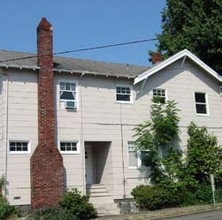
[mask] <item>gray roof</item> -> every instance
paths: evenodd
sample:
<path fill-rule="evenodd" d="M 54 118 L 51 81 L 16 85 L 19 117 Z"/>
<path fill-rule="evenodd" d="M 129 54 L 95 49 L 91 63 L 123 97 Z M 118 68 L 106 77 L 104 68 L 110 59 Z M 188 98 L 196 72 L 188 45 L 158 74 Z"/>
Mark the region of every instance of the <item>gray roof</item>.
<path fill-rule="evenodd" d="M 104 62 L 72 58 L 58 57 L 54 57 L 54 65 L 55 63 L 54 71 L 69 72 L 73 73 L 77 72 L 89 74 L 110 75 L 114 76 L 127 77 L 133 78 L 142 73 L 150 68 L 145 66 L 140 66 L 128 64 L 121 64 Z M 4 66 L 18 68 L 38 69 L 37 62 L 36 54 L 32 53 L 16 52 L 14 51 L 0 50 L 0 66 Z"/>

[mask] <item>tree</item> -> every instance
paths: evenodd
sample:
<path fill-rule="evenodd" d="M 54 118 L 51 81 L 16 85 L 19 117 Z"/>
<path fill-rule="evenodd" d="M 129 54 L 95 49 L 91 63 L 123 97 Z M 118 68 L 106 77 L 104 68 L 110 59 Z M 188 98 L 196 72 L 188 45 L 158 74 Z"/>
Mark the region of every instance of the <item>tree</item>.
<path fill-rule="evenodd" d="M 134 128 L 136 140 L 136 144 L 140 150 L 149 150 L 149 155 L 148 153 L 146 159 L 147 163 L 151 168 L 151 180 L 154 184 L 160 181 L 166 176 L 170 177 L 172 175 L 168 171 L 172 170 L 167 167 L 167 163 L 164 164 L 164 161 L 160 154 L 164 150 L 170 152 L 170 154 L 177 154 L 173 149 L 174 141 L 179 139 L 179 128 L 178 123 L 180 119 L 178 115 L 179 109 L 176 108 L 176 101 L 167 101 L 166 104 L 161 104 L 158 99 L 160 97 L 156 97 L 158 98 L 153 100 L 153 104 L 151 106 L 151 121 L 147 121 L 139 125 Z M 166 169 L 165 170 L 163 165 L 166 165 Z"/>
<path fill-rule="evenodd" d="M 162 53 L 165 58 L 166 58 L 186 48 L 195 54 L 207 64 L 211 67 L 217 71 L 222 74 L 222 64 L 221 60 L 222 54 L 222 0 L 166 0 L 166 6 L 162 13 L 162 33 L 157 36 L 158 40 L 157 47 L 158 51 Z"/>
<path fill-rule="evenodd" d="M 192 121 L 188 128 L 188 134 L 189 136 L 187 148 L 186 169 L 187 177 L 191 178 L 190 177 L 198 183 L 201 184 L 209 183 L 209 175 L 211 174 L 215 174 L 220 170 L 221 166 L 221 159 L 220 148 L 217 143 L 217 138 L 209 133 L 206 128 L 207 127 L 198 128 Z"/>

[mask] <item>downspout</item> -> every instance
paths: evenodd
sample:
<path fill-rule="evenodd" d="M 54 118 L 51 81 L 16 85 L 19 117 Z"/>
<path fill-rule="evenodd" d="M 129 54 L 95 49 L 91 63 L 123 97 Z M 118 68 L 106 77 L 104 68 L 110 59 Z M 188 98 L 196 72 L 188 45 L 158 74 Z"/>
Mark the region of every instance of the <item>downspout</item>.
<path fill-rule="evenodd" d="M 85 144 L 83 138 L 83 123 L 82 106 L 83 106 L 82 103 L 82 77 L 84 76 L 84 72 L 80 77 L 78 88 L 79 88 L 79 101 L 77 98 L 77 102 L 79 102 L 80 116 L 80 146 L 82 146 L 82 160 L 83 174 L 82 178 L 83 184 L 83 194 L 87 195 L 85 194 L 87 193 L 86 190 L 86 175 L 85 158 Z"/>
<path fill-rule="evenodd" d="M 8 95 L 9 93 L 9 77 L 7 73 L 5 73 L 3 74 L 7 77 L 6 82 L 6 110 L 5 127 L 5 159 L 4 176 L 4 196 L 8 195 L 7 194 L 7 186 L 6 188 L 7 182 L 7 175 L 8 165 L 7 167 L 8 163 L 8 115 L 9 107 L 8 109 L 9 101 Z"/>
<path fill-rule="evenodd" d="M 120 102 L 120 125 L 121 141 L 121 149 L 122 159 L 122 163 L 123 179 L 123 190 L 124 192 L 123 197 L 125 200 L 126 196 L 126 183 L 125 170 L 124 155 L 124 150 L 123 135 L 123 130 L 122 115 L 122 105 Z"/>

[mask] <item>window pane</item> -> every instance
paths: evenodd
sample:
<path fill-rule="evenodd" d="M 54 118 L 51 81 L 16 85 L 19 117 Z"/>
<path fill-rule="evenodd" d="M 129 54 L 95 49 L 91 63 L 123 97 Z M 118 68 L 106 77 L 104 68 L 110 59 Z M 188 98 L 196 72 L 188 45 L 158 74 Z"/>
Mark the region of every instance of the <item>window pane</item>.
<path fill-rule="evenodd" d="M 129 151 L 129 166 L 133 167 L 137 167 L 138 165 L 138 160 L 136 151 Z"/>
<path fill-rule="evenodd" d="M 14 152 L 18 151 L 16 152 L 20 151 L 18 152 L 28 151 L 28 142 L 23 142 L 19 141 L 21 142 L 9 142 L 9 150 Z"/>
<path fill-rule="evenodd" d="M 60 82 L 60 90 L 65 90 L 65 83 L 64 82 Z"/>
<path fill-rule="evenodd" d="M 117 93 L 117 101 L 130 101 L 130 96 L 128 95 L 118 95 Z"/>
<path fill-rule="evenodd" d="M 60 98 L 60 99 L 69 100 L 75 100 L 74 97 L 73 92 L 63 91 L 62 93 L 61 91 Z"/>
<path fill-rule="evenodd" d="M 203 93 L 195 93 L 195 101 L 199 103 L 206 103 L 205 96 L 205 94 Z"/>
<path fill-rule="evenodd" d="M 76 90 L 75 87 L 75 83 L 71 83 L 71 91 L 75 91 Z"/>
<path fill-rule="evenodd" d="M 67 152 L 77 152 L 78 148 L 77 150 L 77 143 L 75 142 L 60 142 L 60 151 Z"/>
<path fill-rule="evenodd" d="M 70 88 L 70 83 L 65 83 L 66 85 L 65 89 L 66 87 L 66 91 L 67 89 L 69 92 Z"/>
<path fill-rule="evenodd" d="M 149 164 L 149 152 L 147 151 L 141 151 L 141 165 L 144 166 L 148 166 Z"/>
<path fill-rule="evenodd" d="M 116 86 L 116 100 L 119 101 L 128 101 L 126 102 L 130 101 L 130 97 L 131 93 L 130 95 L 131 92 L 130 87 L 122 87 L 118 86 L 117 88 Z"/>
<path fill-rule="evenodd" d="M 10 151 L 16 151 L 15 147 L 13 146 L 11 146 L 10 149 Z"/>
<path fill-rule="evenodd" d="M 196 112 L 200 114 L 207 114 L 207 112 L 206 105 L 204 104 L 196 104 Z"/>
<path fill-rule="evenodd" d="M 166 102 L 166 94 L 165 89 L 153 89 L 153 101 L 156 103 L 160 103 L 165 104 Z"/>

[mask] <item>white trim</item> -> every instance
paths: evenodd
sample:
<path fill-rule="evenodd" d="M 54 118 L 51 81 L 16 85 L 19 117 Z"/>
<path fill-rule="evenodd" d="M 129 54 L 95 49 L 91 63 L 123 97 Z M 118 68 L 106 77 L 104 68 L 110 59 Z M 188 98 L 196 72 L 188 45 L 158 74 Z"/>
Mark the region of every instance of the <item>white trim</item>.
<path fill-rule="evenodd" d="M 206 92 L 196 91 L 194 93 L 194 102 L 195 112 L 196 116 L 209 116 L 210 115 L 209 108 L 208 94 Z M 196 104 L 195 94 L 197 93 L 206 95 L 205 96 L 205 100 L 206 112 L 207 110 L 206 114 L 202 113 L 197 113 L 196 105 L 197 103 Z"/>
<path fill-rule="evenodd" d="M 126 104 L 129 103 L 133 103 L 133 87 L 131 85 L 125 84 L 116 84 L 115 87 L 115 99 L 116 103 L 122 103 Z M 118 100 L 117 99 L 117 95 L 116 97 L 117 93 L 116 89 L 117 87 L 121 87 L 130 88 L 130 101 Z"/>
<path fill-rule="evenodd" d="M 79 156 L 80 152 L 80 141 L 78 140 L 60 140 L 58 143 L 58 147 L 61 154 L 64 155 L 76 155 L 78 154 Z M 76 143 L 77 150 L 75 151 L 62 151 L 60 146 L 61 144 L 61 142 L 68 143 Z"/>
<path fill-rule="evenodd" d="M 15 139 L 10 139 L 8 142 L 8 154 L 13 155 L 18 155 L 16 154 L 20 155 L 29 154 L 31 153 L 31 141 L 29 140 L 23 140 L 25 139 L 19 140 L 17 139 L 13 140 Z M 27 142 L 28 144 L 28 150 L 26 151 L 10 151 L 10 142 Z"/>
<path fill-rule="evenodd" d="M 159 90 L 164 90 L 165 92 L 165 103 L 161 103 L 163 104 L 166 104 L 166 102 L 168 99 L 168 94 L 167 89 L 165 89 L 161 87 L 154 87 L 156 88 L 152 88 L 152 98 L 155 97 L 157 97 L 153 95 L 153 90 L 156 90 L 154 89 Z M 164 96 L 159 96 L 162 97 Z"/>
<path fill-rule="evenodd" d="M 74 111 L 79 109 L 79 106 L 78 101 L 79 103 L 78 94 L 78 82 L 77 80 L 65 79 L 60 79 L 58 80 L 57 91 L 57 95 L 58 99 L 57 97 L 58 107 L 59 109 L 63 109 L 68 111 L 71 110 L 69 111 Z M 61 82 L 68 83 L 75 83 L 76 90 L 75 93 L 75 98 L 77 99 L 73 101 L 76 103 L 76 107 L 72 109 L 71 108 L 67 108 L 65 107 L 65 103 L 67 100 L 60 99 L 60 84 Z"/>
<path fill-rule="evenodd" d="M 134 85 L 142 81 L 152 75 L 156 73 L 166 67 L 180 59 L 186 56 L 187 57 L 188 57 L 203 69 L 208 72 L 208 73 L 219 81 L 222 82 L 222 76 L 221 76 L 215 71 L 202 61 L 196 56 L 188 50 L 186 49 L 183 50 L 174 55 L 162 62 L 156 65 L 155 65 L 151 68 L 138 76 L 134 79 Z"/>
<path fill-rule="evenodd" d="M 132 144 L 136 143 L 133 141 L 127 141 L 127 151 L 128 159 L 127 157 L 128 161 L 127 159 L 128 163 L 128 168 L 131 169 L 143 169 L 149 167 L 147 166 L 142 166 L 142 164 L 141 151 L 147 151 L 147 152 L 150 150 L 144 150 L 146 149 L 142 150 L 138 149 L 135 148 L 135 150 L 131 150 L 129 151 L 129 146 L 130 142 Z M 129 153 L 130 152 L 136 152 L 137 158 L 136 157 L 137 161 L 137 165 L 135 166 L 130 166 L 130 162 Z"/>

